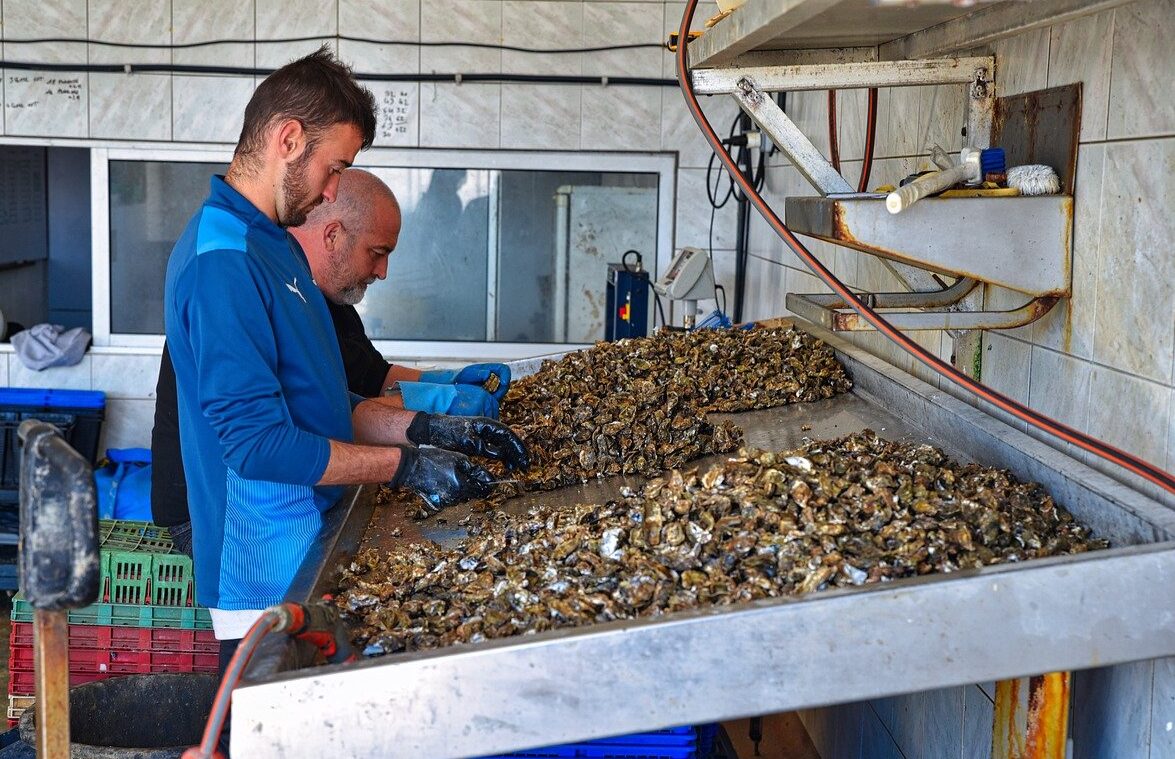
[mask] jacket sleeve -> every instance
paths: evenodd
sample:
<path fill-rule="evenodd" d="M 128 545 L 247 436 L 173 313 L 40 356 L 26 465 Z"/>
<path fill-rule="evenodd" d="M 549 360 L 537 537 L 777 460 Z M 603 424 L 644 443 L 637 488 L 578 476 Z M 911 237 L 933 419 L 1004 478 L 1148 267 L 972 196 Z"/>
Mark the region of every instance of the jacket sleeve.
<path fill-rule="evenodd" d="M 188 317 L 199 386 L 200 408 L 219 438 L 225 464 L 243 478 L 302 485 L 316 485 L 326 468 L 331 449 L 327 438 L 299 429 L 293 422 L 276 375 L 278 355 L 268 307 L 269 295 L 250 256 L 238 251 L 209 251 L 197 257 Z"/>

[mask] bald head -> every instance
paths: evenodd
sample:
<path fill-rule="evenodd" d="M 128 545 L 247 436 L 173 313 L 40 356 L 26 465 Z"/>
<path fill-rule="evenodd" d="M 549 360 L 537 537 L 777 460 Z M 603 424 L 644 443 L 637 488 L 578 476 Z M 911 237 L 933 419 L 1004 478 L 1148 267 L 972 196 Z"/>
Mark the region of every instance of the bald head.
<path fill-rule="evenodd" d="M 386 277 L 388 256 L 396 246 L 401 224 L 400 208 L 394 194 L 379 178 L 369 172 L 358 169 L 348 169 L 342 173 L 334 202 L 320 204 L 309 215 L 305 223 L 290 230 L 305 251 L 316 282 L 326 297 L 337 303 L 354 305 L 362 299 L 369 284 Z"/>

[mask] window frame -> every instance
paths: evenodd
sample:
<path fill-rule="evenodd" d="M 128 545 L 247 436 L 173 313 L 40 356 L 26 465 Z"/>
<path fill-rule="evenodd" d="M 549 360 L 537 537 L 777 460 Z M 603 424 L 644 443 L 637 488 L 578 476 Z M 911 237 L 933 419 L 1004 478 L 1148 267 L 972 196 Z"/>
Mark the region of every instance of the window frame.
<path fill-rule="evenodd" d="M 652 276 L 667 269 L 673 256 L 676 209 L 677 156 L 676 152 L 543 151 L 374 148 L 362 152 L 355 162 L 359 167 L 497 170 L 546 170 L 657 174 L 658 180 L 657 242 Z M 111 161 L 154 161 L 230 163 L 233 149 L 222 146 L 91 144 L 92 275 L 93 345 L 105 347 L 162 348 L 164 336 L 112 332 L 109 165 Z M 406 362 L 424 360 L 516 359 L 583 348 L 584 344 L 429 340 L 374 340 L 374 345 L 380 352 Z M 488 265 L 491 278 L 496 274 L 497 260 L 492 240 Z M 496 292 L 490 292 L 486 309 L 493 309 Z"/>

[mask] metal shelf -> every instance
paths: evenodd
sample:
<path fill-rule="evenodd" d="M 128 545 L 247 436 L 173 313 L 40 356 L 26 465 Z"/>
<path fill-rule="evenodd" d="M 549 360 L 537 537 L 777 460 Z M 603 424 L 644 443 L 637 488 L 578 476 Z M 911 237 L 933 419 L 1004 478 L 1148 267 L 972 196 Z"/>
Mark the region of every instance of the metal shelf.
<path fill-rule="evenodd" d="M 788 197 L 785 202 L 786 223 L 794 232 L 954 277 L 968 277 L 1035 296 L 1067 297 L 1070 293 L 1070 241 L 1074 198 L 1067 196 L 962 198 L 926 198 L 900 214 L 890 214 L 886 209 L 883 194 L 849 198 L 827 197 Z"/>

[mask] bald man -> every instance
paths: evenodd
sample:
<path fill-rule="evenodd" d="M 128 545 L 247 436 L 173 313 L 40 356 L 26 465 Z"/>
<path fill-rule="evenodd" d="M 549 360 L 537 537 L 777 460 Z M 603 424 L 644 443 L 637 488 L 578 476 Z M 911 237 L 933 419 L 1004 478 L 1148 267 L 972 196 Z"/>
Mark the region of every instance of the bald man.
<path fill-rule="evenodd" d="M 421 371 L 387 362 L 368 338 L 354 305 L 361 301 L 369 284 L 387 277 L 388 257 L 396 246 L 401 226 L 400 207 L 392 192 L 375 174 L 352 168 L 343 173 L 335 203 L 321 204 L 310 213 L 304 225 L 290 230 L 305 252 L 317 285 L 326 297 L 343 357 L 350 391 L 368 398 L 390 393 L 392 403 L 412 410 L 461 415 L 498 417 L 498 403 L 505 393 L 510 379 L 509 369 L 503 364 L 475 364 L 458 371 Z M 489 393 L 482 386 L 493 375 L 500 381 Z"/>
<path fill-rule="evenodd" d="M 342 172 L 334 202 L 318 204 L 300 227 L 288 229 L 302 247 L 315 282 L 324 296 L 335 328 L 350 392 L 369 398 L 389 394 L 386 403 L 414 411 L 475 417 L 498 417 L 498 402 L 506 391 L 510 380 L 509 368 L 501 364 L 473 364 L 462 369 L 422 371 L 389 363 L 368 339 L 354 305 L 362 300 L 370 283 L 386 278 L 389 254 L 395 249 L 401 226 L 401 211 L 392 191 L 376 176 L 356 168 Z M 169 351 L 164 345 L 156 392 L 155 424 L 152 433 L 152 521 L 169 528 L 177 550 L 191 555 L 191 529 L 186 483 L 180 450 L 176 382 Z M 494 375 L 499 383 L 492 393 L 480 386 Z"/>

